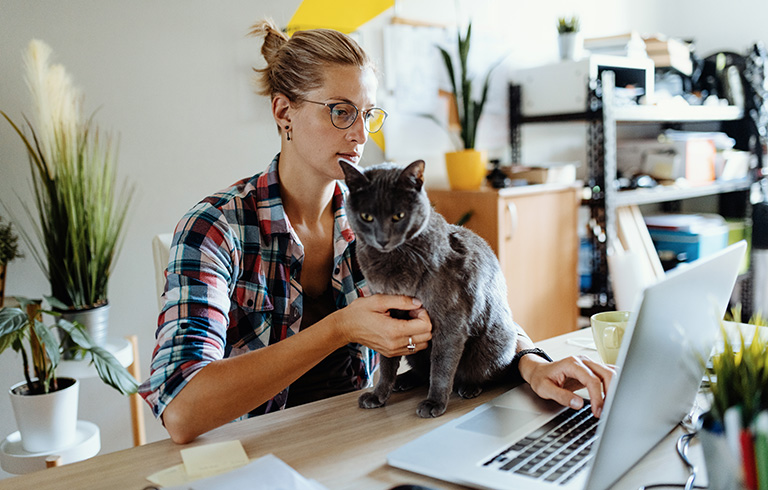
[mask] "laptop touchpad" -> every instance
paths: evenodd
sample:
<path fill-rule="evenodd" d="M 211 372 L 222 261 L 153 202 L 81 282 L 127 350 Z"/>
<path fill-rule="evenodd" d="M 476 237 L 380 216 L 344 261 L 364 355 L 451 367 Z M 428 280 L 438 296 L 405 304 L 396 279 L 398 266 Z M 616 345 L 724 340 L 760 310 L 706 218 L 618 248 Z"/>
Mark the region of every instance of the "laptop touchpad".
<path fill-rule="evenodd" d="M 498 437 L 505 437 L 540 416 L 540 413 L 512 409 L 499 406 L 493 406 L 458 425 L 458 428 L 491 436 Z"/>

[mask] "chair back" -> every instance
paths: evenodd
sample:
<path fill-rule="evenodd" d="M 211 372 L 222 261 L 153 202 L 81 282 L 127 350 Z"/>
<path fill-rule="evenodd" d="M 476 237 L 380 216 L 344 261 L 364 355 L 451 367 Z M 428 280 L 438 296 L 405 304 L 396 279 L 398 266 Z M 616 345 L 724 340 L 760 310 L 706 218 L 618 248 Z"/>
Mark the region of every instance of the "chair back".
<path fill-rule="evenodd" d="M 169 233 L 165 234 L 160 234 L 155 236 L 152 241 L 152 246 L 154 263 L 156 278 L 156 284 L 158 308 L 162 310 L 163 302 L 162 296 L 165 288 L 165 272 L 169 263 L 170 249 L 173 235 Z"/>

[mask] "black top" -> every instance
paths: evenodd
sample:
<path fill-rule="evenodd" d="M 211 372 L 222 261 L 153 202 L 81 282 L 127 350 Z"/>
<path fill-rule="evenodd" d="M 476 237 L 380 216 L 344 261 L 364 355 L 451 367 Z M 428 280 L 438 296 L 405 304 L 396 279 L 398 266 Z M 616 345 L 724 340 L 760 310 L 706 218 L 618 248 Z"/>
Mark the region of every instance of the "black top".
<path fill-rule="evenodd" d="M 351 356 L 356 355 L 356 351 L 344 345 L 329 355 L 290 385 L 286 407 L 292 407 L 346 393 L 360 389 L 362 382 L 353 369 Z M 305 293 L 303 297 L 303 314 L 300 331 L 310 327 L 336 310 L 336 306 L 332 289 L 329 285 L 323 293 L 316 297 L 311 296 Z"/>

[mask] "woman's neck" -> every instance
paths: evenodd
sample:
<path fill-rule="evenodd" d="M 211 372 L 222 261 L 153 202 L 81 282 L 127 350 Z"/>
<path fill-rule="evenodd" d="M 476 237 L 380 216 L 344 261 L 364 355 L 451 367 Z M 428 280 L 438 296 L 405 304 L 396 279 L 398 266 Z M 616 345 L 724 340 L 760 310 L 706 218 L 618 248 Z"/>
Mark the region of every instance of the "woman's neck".
<path fill-rule="evenodd" d="M 334 180 L 320 178 L 315 174 L 290 163 L 281 161 L 279 168 L 279 174 L 281 190 L 281 196 L 286 214 L 294 227 L 301 225 L 312 228 L 323 222 L 328 216 L 332 215 L 331 204 L 336 184 Z"/>

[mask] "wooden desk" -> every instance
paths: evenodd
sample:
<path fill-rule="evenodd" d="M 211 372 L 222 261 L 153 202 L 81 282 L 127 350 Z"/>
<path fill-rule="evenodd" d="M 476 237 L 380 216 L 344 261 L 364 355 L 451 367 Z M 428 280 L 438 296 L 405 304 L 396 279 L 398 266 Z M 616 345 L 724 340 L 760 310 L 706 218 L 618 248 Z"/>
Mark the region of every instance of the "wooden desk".
<path fill-rule="evenodd" d="M 419 419 L 414 411 L 427 390 L 422 389 L 394 395 L 385 408 L 366 411 L 357 407 L 358 392 L 224 426 L 202 436 L 188 446 L 239 439 L 251 459 L 272 453 L 305 476 L 316 480 L 329 489 L 388 489 L 403 483 L 421 484 L 436 489 L 456 489 L 461 487 L 391 467 L 386 464 L 387 453 L 453 418 L 463 415 L 478 405 L 501 393 L 502 389 L 492 390 L 473 400 L 463 400 L 454 395 L 445 414 L 440 419 Z M 181 462 L 180 449 L 185 448 L 164 439 L 158 442 L 96 457 L 89 460 L 0 481 L 0 489 L 40 489 L 56 488 L 141 490 L 149 484 L 145 477 Z M 636 490 L 642 484 L 670 482 L 684 482 L 687 474 L 674 449 L 676 438 L 681 432 L 676 429 L 617 484 L 615 488 Z M 538 343 L 556 359 L 571 354 L 585 354 L 597 359 L 596 351 L 582 348 L 577 345 L 592 338 L 589 330 L 582 330 Z M 690 449 L 690 457 L 702 469 L 703 459 L 698 442 L 695 438 Z M 706 483 L 703 475 L 697 479 L 697 484 Z"/>

